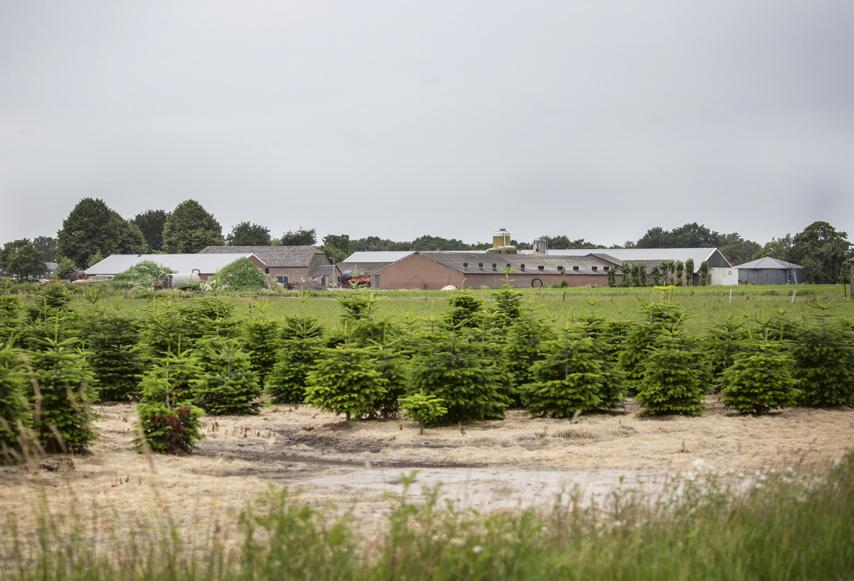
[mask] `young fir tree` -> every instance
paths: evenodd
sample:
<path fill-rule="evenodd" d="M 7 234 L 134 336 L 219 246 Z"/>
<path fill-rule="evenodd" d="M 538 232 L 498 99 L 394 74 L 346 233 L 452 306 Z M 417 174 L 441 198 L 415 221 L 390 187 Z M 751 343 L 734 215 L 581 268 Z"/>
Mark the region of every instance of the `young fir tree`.
<path fill-rule="evenodd" d="M 854 329 L 835 321 L 822 320 L 817 323 L 802 328 L 793 349 L 793 354 L 795 362 L 794 375 L 799 382 L 801 391 L 800 403 L 805 406 L 822 407 L 854 405 Z"/>
<path fill-rule="evenodd" d="M 507 327 L 522 317 L 522 293 L 516 290 L 509 285 L 509 277 L 505 277 L 505 285 L 500 289 L 492 293 L 495 301 L 495 310 L 498 316 L 497 323 L 502 327 Z"/>
<path fill-rule="evenodd" d="M 453 331 L 441 330 L 424 339 L 422 350 L 413 357 L 411 364 L 410 386 L 413 391 L 419 391 L 441 398 L 449 411 L 442 420 L 452 422 L 503 418 L 504 412 L 511 402 L 506 395 L 506 371 L 485 353 L 482 340 L 468 331 Z"/>
<path fill-rule="evenodd" d="M 94 417 L 91 407 L 93 396 L 91 387 L 94 377 L 83 353 L 77 350 L 79 343 L 77 339 L 56 340 L 46 339 L 42 349 L 30 352 L 33 373 L 30 396 L 33 403 L 33 427 L 36 436 L 47 452 L 83 452 L 95 435 L 92 425 Z"/>
<path fill-rule="evenodd" d="M 274 403 L 303 403 L 308 372 L 312 369 L 322 353 L 324 347 L 323 330 L 314 318 L 291 317 L 285 320 L 279 350 L 276 355 L 276 361 L 266 380 L 265 387 Z"/>
<path fill-rule="evenodd" d="M 377 363 L 377 350 L 369 347 L 358 347 L 345 344 L 336 347 L 324 349 L 314 368 L 308 373 L 305 402 L 326 411 L 345 415 L 347 420 L 357 419 L 377 413 L 386 394 L 388 384 Z"/>
<path fill-rule="evenodd" d="M 100 401 L 125 401 L 137 397 L 139 378 L 143 371 L 143 363 L 138 345 L 139 323 L 134 317 L 120 313 L 94 309 L 82 317 L 82 335 L 85 339 L 85 346 L 90 353 L 89 362 L 95 377 L 94 388 Z"/>
<path fill-rule="evenodd" d="M 718 392 L 722 383 L 723 372 L 732 365 L 737 355 L 746 349 L 749 338 L 749 331 L 740 323 L 731 319 L 724 323 L 711 327 L 701 339 L 702 351 L 712 376 L 711 387 Z"/>
<path fill-rule="evenodd" d="M 140 334 L 142 355 L 146 361 L 155 362 L 162 357 L 192 347 L 195 332 L 189 329 L 189 325 L 179 304 L 173 300 L 165 300 L 163 301 L 154 301 L 152 307 L 143 318 Z"/>
<path fill-rule="evenodd" d="M 533 381 L 532 370 L 533 365 L 542 358 L 542 344 L 554 338 L 554 332 L 550 326 L 530 315 L 522 315 L 509 326 L 506 331 L 506 339 L 501 357 L 505 361 L 514 405 L 521 405 L 521 398 L 520 387 Z"/>
<path fill-rule="evenodd" d="M 772 409 L 795 405 L 798 397 L 797 382 L 792 373 L 794 362 L 791 356 L 782 350 L 779 343 L 765 342 L 755 351 L 739 356 L 731 367 L 724 371 L 723 376 L 722 403 L 741 412 L 756 414 L 765 413 Z"/>
<path fill-rule="evenodd" d="M 6 343 L 11 344 L 15 343 L 21 322 L 19 318 L 20 314 L 20 302 L 17 295 L 7 294 L 0 294 L 0 343 Z"/>
<path fill-rule="evenodd" d="M 244 348 L 250 356 L 253 371 L 258 375 L 260 384 L 264 385 L 269 374 L 277 361 L 277 355 L 280 345 L 281 329 L 279 323 L 259 314 L 254 316 L 243 322 L 242 336 Z"/>
<path fill-rule="evenodd" d="M 598 409 L 612 409 L 623 404 L 627 394 L 628 388 L 625 373 L 619 368 L 618 359 L 621 344 L 629 330 L 625 325 L 619 322 L 607 322 L 601 317 L 591 316 L 581 320 L 577 326 L 578 334 L 591 339 L 595 358 L 600 363 L 603 381 L 599 391 L 599 400 Z"/>
<path fill-rule="evenodd" d="M 27 380 L 22 358 L 10 345 L 0 345 L 0 464 L 13 461 L 17 459 L 28 438 L 29 428 L 31 424 L 31 419 L 26 398 Z"/>
<path fill-rule="evenodd" d="M 192 405 L 193 396 L 191 382 L 200 374 L 199 362 L 188 350 L 163 357 L 156 366 L 144 375 L 140 383 L 141 399 L 137 407 L 142 435 L 149 448 L 153 451 L 161 453 L 189 453 L 202 437 L 199 418 L 203 415 L 203 410 Z"/>
<path fill-rule="evenodd" d="M 261 392 L 257 376 L 251 367 L 251 361 L 248 354 L 241 349 L 238 341 L 222 337 L 207 337 L 197 341 L 196 354 L 200 361 L 201 373 L 199 377 L 191 381 L 195 404 L 211 415 L 238 415 L 257 414 L 259 410 L 258 398 Z"/>
<path fill-rule="evenodd" d="M 703 383 L 705 372 L 698 363 L 698 357 L 687 340 L 677 332 L 666 331 L 657 338 L 652 350 L 648 351 L 640 387 L 637 393 L 637 400 L 643 407 L 643 415 L 670 414 L 698 415 L 702 412 L 704 392 Z"/>
<path fill-rule="evenodd" d="M 532 374 L 535 381 L 521 387 L 522 399 L 525 406 L 532 414 L 556 417 L 570 417 L 577 413 L 591 410 L 600 406 L 602 400 L 600 394 L 606 384 L 599 353 L 592 338 L 583 338 L 569 330 L 565 330 L 559 338 L 550 341 L 543 345 L 544 358 L 533 365 Z"/>
<path fill-rule="evenodd" d="M 477 327 L 481 322 L 483 314 L 483 301 L 466 290 L 461 290 L 454 294 L 448 301 L 450 308 L 446 316 L 446 320 L 452 329 L 456 329 Z"/>
<path fill-rule="evenodd" d="M 644 373 L 649 354 L 655 343 L 660 336 L 669 332 L 677 332 L 682 329 L 685 315 L 683 310 L 665 303 L 643 303 L 642 307 L 646 315 L 646 322 L 636 326 L 630 331 L 622 345 L 622 350 L 619 356 L 619 367 L 625 374 L 628 386 L 637 390 Z"/>
<path fill-rule="evenodd" d="M 419 423 L 419 434 L 423 435 L 425 425 L 431 425 L 439 422 L 441 418 L 447 414 L 447 410 L 442 399 L 428 394 L 420 393 L 416 393 L 399 399 L 399 405 L 407 417 Z"/>

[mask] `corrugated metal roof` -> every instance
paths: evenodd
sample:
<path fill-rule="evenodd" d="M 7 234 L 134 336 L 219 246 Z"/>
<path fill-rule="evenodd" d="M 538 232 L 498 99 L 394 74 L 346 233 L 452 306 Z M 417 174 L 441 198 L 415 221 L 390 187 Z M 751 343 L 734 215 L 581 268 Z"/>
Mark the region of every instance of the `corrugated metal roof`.
<path fill-rule="evenodd" d="M 135 265 L 145 261 L 152 261 L 178 273 L 187 273 L 197 269 L 201 274 L 213 274 L 223 267 L 240 258 L 252 256 L 252 254 L 240 253 L 232 253 L 228 254 L 135 254 L 125 255 L 115 254 L 106 258 L 84 271 L 89 276 L 112 276 L 124 272 Z"/>
<path fill-rule="evenodd" d="M 322 250 L 314 246 L 208 246 L 201 250 L 200 254 L 225 254 L 244 253 L 253 254 L 269 267 L 308 267 L 313 257 L 318 254 L 323 254 Z"/>
<path fill-rule="evenodd" d="M 362 264 L 385 263 L 395 262 L 412 254 L 414 251 L 357 251 L 350 255 L 343 263 L 350 264 Z"/>
<path fill-rule="evenodd" d="M 803 269 L 802 266 L 789 262 L 771 257 L 763 257 L 734 267 L 740 269 L 777 269 L 781 270 L 796 269 Z"/>
<path fill-rule="evenodd" d="M 692 258 L 695 266 L 695 272 L 699 271 L 702 262 L 706 261 L 719 249 L 715 248 L 609 248 L 605 249 L 599 248 L 588 248 L 586 249 L 548 249 L 547 256 L 584 256 L 590 254 L 604 254 L 612 257 L 622 262 L 659 262 L 669 260 L 676 260 L 684 262 Z"/>

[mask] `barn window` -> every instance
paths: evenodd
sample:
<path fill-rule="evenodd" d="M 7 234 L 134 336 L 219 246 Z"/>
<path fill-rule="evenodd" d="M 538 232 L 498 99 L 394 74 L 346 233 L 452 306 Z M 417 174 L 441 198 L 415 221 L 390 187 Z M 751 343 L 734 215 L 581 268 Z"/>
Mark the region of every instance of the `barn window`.
<path fill-rule="evenodd" d="M 497 271 L 497 265 L 496 263 L 492 263 L 492 269 L 493 271 Z"/>
<path fill-rule="evenodd" d="M 270 270 L 269 268 L 265 268 L 265 274 L 270 274 Z"/>
<path fill-rule="evenodd" d="M 468 267 L 468 263 L 467 262 L 463 262 L 462 266 L 464 267 L 462 268 L 466 268 Z"/>
<path fill-rule="evenodd" d="M 483 264 L 484 263 L 480 262 L 478 263 L 478 267 L 482 269 L 483 268 Z"/>
<path fill-rule="evenodd" d="M 559 265 L 557 268 L 559 272 L 564 272 L 565 268 L 563 265 Z"/>
<path fill-rule="evenodd" d="M 595 272 L 598 271 L 598 266 L 592 266 L 592 270 Z"/>
<path fill-rule="evenodd" d="M 604 271 L 609 271 L 610 267 L 606 266 L 604 267 Z"/>
<path fill-rule="evenodd" d="M 573 271 L 579 271 L 579 265 L 578 267 L 577 265 L 572 267 L 573 269 Z"/>
<path fill-rule="evenodd" d="M 523 263 L 521 264 L 520 265 L 520 269 L 521 271 L 525 271 L 525 264 Z"/>
<path fill-rule="evenodd" d="M 538 265 L 538 267 L 537 267 L 539 271 L 544 271 L 545 269 L 546 268 L 542 265 Z"/>

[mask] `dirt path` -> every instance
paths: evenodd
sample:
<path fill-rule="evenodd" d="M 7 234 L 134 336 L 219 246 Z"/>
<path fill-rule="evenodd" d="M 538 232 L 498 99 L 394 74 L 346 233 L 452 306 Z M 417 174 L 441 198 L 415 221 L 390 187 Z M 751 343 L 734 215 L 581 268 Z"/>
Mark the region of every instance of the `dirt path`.
<path fill-rule="evenodd" d="M 72 496 L 80 507 L 93 513 L 107 509 L 131 520 L 152 511 L 169 512 L 180 526 L 197 528 L 238 510 L 274 485 L 298 490 L 302 501 L 317 505 L 330 505 L 368 515 L 384 511 L 386 492 L 400 492 L 400 475 L 417 469 L 419 485 L 443 484 L 444 496 L 467 506 L 488 510 L 520 506 L 550 505 L 558 492 L 578 484 L 590 498 L 608 493 L 620 480 L 643 487 L 657 487 L 672 474 L 702 467 L 724 472 L 751 473 L 759 469 L 778 468 L 803 461 L 829 461 L 845 454 L 854 444 L 854 409 L 826 410 L 793 409 L 765 417 L 748 417 L 731 414 L 710 397 L 707 410 L 698 418 L 643 419 L 631 405 L 625 413 L 583 416 L 578 422 L 533 418 L 522 412 L 510 412 L 506 420 L 427 430 L 422 437 L 414 423 L 406 421 L 348 423 L 308 407 L 271 406 L 258 416 L 205 418 L 205 439 L 193 456 L 144 456 L 133 451 L 135 413 L 132 405 L 100 406 L 99 432 L 90 454 L 65 460 L 55 457 L 28 467 L 0 467 L 0 513 L 8 513 L 24 531 L 34 524 L 34 506 L 47 499 L 53 507 Z"/>

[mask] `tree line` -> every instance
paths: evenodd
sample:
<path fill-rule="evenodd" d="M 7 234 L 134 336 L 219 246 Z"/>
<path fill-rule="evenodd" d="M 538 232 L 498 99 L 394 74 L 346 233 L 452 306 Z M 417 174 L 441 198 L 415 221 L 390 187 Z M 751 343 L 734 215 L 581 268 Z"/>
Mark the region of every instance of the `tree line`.
<path fill-rule="evenodd" d="M 85 269 L 107 256 L 117 253 L 194 253 L 209 245 L 251 246 L 278 245 L 318 245 L 316 228 L 290 230 L 275 238 L 268 227 L 247 221 L 239 222 L 226 236 L 219 221 L 196 200 L 186 200 L 171 211 L 153 208 L 126 220 L 100 199 L 86 197 L 78 202 L 65 219 L 55 238 L 46 236 L 9 241 L 0 252 L 0 268 L 8 274 L 23 279 L 35 279 L 45 274 L 45 261 L 57 261 L 57 278 L 67 278 L 78 269 Z M 651 228 L 636 241 L 625 241 L 622 248 L 664 248 L 717 247 L 734 266 L 759 257 L 770 256 L 805 266 L 807 282 L 834 283 L 845 279 L 847 258 L 854 256 L 847 234 L 824 221 L 816 221 L 795 235 L 787 234 L 761 245 L 736 233 L 720 233 L 695 222 L 668 230 L 658 226 Z M 491 247 L 489 242 L 467 243 L 458 239 L 425 234 L 409 241 L 398 241 L 372 236 L 351 239 L 349 234 L 324 235 L 320 247 L 334 262 L 343 262 L 352 252 L 409 250 L 422 251 L 482 250 Z M 542 235 L 550 249 L 603 248 L 608 246 L 581 238 L 573 239 L 565 235 Z M 512 241 L 519 249 L 531 249 L 531 243 Z"/>

